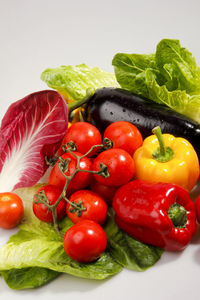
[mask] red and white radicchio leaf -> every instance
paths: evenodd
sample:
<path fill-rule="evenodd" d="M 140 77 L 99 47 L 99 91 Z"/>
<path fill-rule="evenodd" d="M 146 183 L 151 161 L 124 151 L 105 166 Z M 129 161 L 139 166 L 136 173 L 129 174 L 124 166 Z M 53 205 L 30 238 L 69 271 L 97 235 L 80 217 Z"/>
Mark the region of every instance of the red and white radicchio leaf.
<path fill-rule="evenodd" d="M 52 157 L 59 147 L 67 129 L 68 121 L 68 112 L 67 105 L 63 98 L 55 91 L 47 90 L 31 94 L 20 100 L 12 104 L 8 109 L 2 121 L 0 131 L 0 192 L 8 192 L 20 187 L 24 187 L 33 186 L 44 174 L 47 168 L 45 160 L 45 156 Z"/>

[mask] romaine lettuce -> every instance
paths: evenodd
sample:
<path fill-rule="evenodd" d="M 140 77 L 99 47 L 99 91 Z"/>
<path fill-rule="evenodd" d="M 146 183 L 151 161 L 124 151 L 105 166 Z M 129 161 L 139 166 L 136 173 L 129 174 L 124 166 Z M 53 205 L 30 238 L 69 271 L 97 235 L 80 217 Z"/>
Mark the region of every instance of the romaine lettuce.
<path fill-rule="evenodd" d="M 191 53 L 186 49 L 181 47 L 179 40 L 164 39 L 157 45 L 156 54 L 129 54 L 119 53 L 114 56 L 112 63 L 114 65 L 116 77 L 121 87 L 135 93 L 161 104 L 165 104 L 176 111 L 190 118 L 200 124 L 200 72 L 195 60 Z"/>
<path fill-rule="evenodd" d="M 13 277 L 16 269 L 34 268 L 27 271 L 29 276 L 28 280 L 24 277 L 25 282 L 22 283 L 22 287 L 30 284 L 30 273 L 33 272 L 33 276 L 35 276 L 35 268 L 43 268 L 55 271 L 61 273 L 67 273 L 75 276 L 93 279 L 104 279 L 121 271 L 122 267 L 112 258 L 108 252 L 103 253 L 99 259 L 94 262 L 87 264 L 78 263 L 70 258 L 64 251 L 62 237 L 58 235 L 51 224 L 41 222 L 36 218 L 32 212 L 31 200 L 38 189 L 38 186 L 27 188 L 25 193 L 22 188 L 15 192 L 22 197 L 22 192 L 24 196 L 27 195 L 27 199 L 22 198 L 26 204 L 27 201 L 25 218 L 20 226 L 20 230 L 15 235 L 11 236 L 7 244 L 0 249 L 0 272 L 6 279 L 10 275 L 6 272 L 12 270 Z M 59 223 L 62 232 L 65 233 L 73 224 L 67 217 Z M 43 284 L 50 279 L 52 274 L 48 274 L 48 276 L 43 276 Z M 37 282 L 31 282 L 32 285 L 37 285 Z M 15 274 L 16 278 L 19 274 Z M 28 213 L 28 207 L 30 210 Z M 20 288 L 18 284 L 18 289 Z"/>
<path fill-rule="evenodd" d="M 49 87 L 54 89 L 58 91 L 67 101 L 72 100 L 82 100 L 86 95 L 86 91 L 91 88 L 97 89 L 103 87 L 120 87 L 116 80 L 115 75 L 111 73 L 103 71 L 97 67 L 91 68 L 84 64 L 74 66 L 61 66 L 57 68 L 49 68 L 42 72 L 41 78 Z"/>
<path fill-rule="evenodd" d="M 121 230 L 119 228 L 114 221 L 112 215 L 110 215 L 105 229 L 107 235 L 108 241 L 108 246 L 111 254 L 118 263 L 129 269 L 136 271 L 144 271 L 149 268 L 153 266 L 160 258 L 163 252 L 163 250 L 157 247 L 145 244 L 131 237 L 127 234 Z"/>
<path fill-rule="evenodd" d="M 31 268 L 13 269 L 7 271 L 3 271 L 1 272 L 4 279 L 7 284 L 10 288 L 18 290 L 25 289 L 36 288 L 48 283 L 59 276 L 61 274 L 60 273 L 49 269 L 37 267 L 29 267 Z"/>

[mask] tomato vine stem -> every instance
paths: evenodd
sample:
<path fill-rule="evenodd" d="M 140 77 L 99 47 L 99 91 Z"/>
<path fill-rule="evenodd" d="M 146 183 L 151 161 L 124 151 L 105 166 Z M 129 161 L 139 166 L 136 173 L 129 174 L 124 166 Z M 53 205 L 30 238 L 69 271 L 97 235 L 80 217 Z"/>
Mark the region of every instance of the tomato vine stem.
<path fill-rule="evenodd" d="M 102 144 L 98 145 L 94 145 L 84 154 L 80 156 L 76 155 L 73 151 L 76 149 L 73 142 L 68 143 L 68 144 L 63 146 L 63 150 L 65 153 L 69 152 L 76 160 L 76 166 L 74 171 L 70 176 L 66 175 L 71 159 L 69 158 L 65 159 L 62 157 L 56 156 L 50 159 L 46 158 L 46 162 L 50 165 L 55 165 L 57 163 L 59 169 L 63 176 L 65 177 L 66 181 L 64 186 L 62 192 L 54 204 L 51 205 L 44 191 L 42 191 L 35 195 L 36 200 L 34 200 L 34 204 L 42 203 L 52 212 L 54 229 L 59 235 L 63 237 L 63 235 L 60 230 L 58 222 L 57 217 L 56 209 L 62 199 L 63 199 L 70 204 L 69 211 L 76 213 L 80 217 L 83 211 L 87 210 L 83 205 L 82 201 L 79 201 L 79 203 L 72 202 L 66 197 L 67 191 L 69 184 L 78 172 L 86 172 L 96 174 L 100 175 L 98 176 L 109 177 L 110 175 L 107 166 L 103 164 L 100 164 L 100 168 L 98 171 L 90 170 L 86 170 L 80 169 L 80 161 L 85 157 L 91 153 L 95 148 L 106 150 L 112 148 L 112 143 L 108 138 L 104 139 Z"/>

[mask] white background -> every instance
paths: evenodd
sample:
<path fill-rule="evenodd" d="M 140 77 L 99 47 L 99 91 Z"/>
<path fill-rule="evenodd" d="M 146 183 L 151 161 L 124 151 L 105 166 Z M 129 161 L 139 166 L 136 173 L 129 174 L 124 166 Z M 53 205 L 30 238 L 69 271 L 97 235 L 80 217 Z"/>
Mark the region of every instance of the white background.
<path fill-rule="evenodd" d="M 46 67 L 56 67 L 63 65 L 86 63 L 90 66 L 97 66 L 109 71 L 113 71 L 111 63 L 114 54 L 118 52 L 137 53 L 145 53 L 154 52 L 156 44 L 163 38 L 175 38 L 180 39 L 182 45 L 191 51 L 200 66 L 200 0 L 172 0 L 164 1 L 146 0 L 133 1 L 104 0 L 94 1 L 84 0 L 80 1 L 54 0 L 0 0 L 0 119 L 10 104 L 32 92 L 48 88 L 40 79 L 40 74 Z M 175 299 L 199 299 L 200 267 L 200 234 L 199 229 L 192 242 L 183 253 L 165 253 L 157 264 L 146 272 L 141 273 L 125 270 L 111 279 L 102 282 L 85 280 L 66 275 L 39 289 L 24 291 L 16 291 L 10 290 L 0 277 L 0 299 L 45 299 L 54 299 L 61 297 L 68 299 L 97 299 L 152 299 L 156 300 Z M 0 230 L 0 246 L 4 244 L 13 231 L 6 231 Z"/>

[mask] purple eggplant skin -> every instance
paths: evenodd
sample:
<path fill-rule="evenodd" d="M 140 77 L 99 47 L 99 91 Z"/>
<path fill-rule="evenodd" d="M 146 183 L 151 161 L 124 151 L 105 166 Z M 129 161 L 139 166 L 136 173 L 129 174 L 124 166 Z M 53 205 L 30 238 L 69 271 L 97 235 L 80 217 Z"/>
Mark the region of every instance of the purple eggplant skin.
<path fill-rule="evenodd" d="M 99 129 L 102 134 L 106 127 L 110 124 L 117 121 L 127 121 L 135 125 L 140 131 L 144 139 L 145 138 L 152 134 L 152 129 L 157 126 L 160 126 L 163 133 L 169 133 L 177 137 L 183 137 L 191 143 L 196 151 L 200 160 L 200 125 L 186 117 L 163 105 L 158 104 L 150 100 L 141 97 L 125 90 L 117 88 L 102 88 L 96 90 L 87 103 L 85 109 L 85 114 L 84 119 L 91 123 Z"/>

